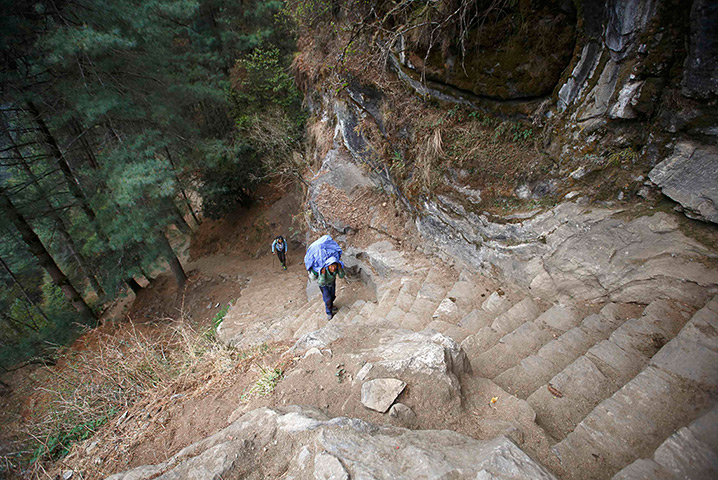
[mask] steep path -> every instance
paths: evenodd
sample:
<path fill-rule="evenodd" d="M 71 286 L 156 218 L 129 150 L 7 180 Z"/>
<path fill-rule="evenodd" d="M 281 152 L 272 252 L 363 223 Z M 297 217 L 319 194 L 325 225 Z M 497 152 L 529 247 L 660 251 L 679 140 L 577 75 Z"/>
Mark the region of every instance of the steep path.
<path fill-rule="evenodd" d="M 257 407 L 277 408 L 297 404 L 313 406 L 329 417 L 358 418 L 375 424 L 422 430 L 450 430 L 482 441 L 504 436 L 563 479 L 607 479 L 632 463 L 651 456 L 677 429 L 688 426 L 716 404 L 718 398 L 716 361 L 718 322 L 716 298 L 700 308 L 668 300 L 657 300 L 645 305 L 613 303 L 551 304 L 520 288 L 456 269 L 435 258 L 413 251 L 403 251 L 386 239 L 357 250 L 348 247 L 346 261 L 354 273 L 339 298 L 341 310 L 330 323 L 324 318 L 320 297 L 275 306 L 276 316 L 265 314 L 272 303 L 268 293 L 280 283 L 295 288 L 304 283 L 303 273 L 291 269 L 283 280 L 259 274 L 242 294 L 249 303 L 236 304 L 227 316 L 219 337 L 243 349 L 272 339 L 292 342 L 293 363 L 270 397 L 256 398 L 238 407 L 229 420 L 240 426 Z M 367 408 L 372 385 L 391 377 L 406 385 L 389 399 L 385 412 Z M 364 467 L 346 465 L 343 456 L 335 455 L 351 477 Z M 295 457 L 314 455 L 315 475 L 320 452 L 306 454 L 293 450 L 285 454 Z M 174 469 L 179 457 L 154 472 Z M 679 455 L 692 446 L 678 442 Z M 298 478 L 313 478 L 310 471 L 304 471 Z M 531 478 L 525 470 L 515 478 Z M 376 291 L 375 299 L 360 292 Z M 362 277 L 368 286 L 357 287 Z"/>

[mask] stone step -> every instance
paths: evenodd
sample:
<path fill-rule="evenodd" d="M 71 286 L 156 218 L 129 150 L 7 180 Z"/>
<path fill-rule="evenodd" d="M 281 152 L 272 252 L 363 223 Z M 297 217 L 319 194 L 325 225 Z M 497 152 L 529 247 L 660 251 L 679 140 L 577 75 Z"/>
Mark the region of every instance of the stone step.
<path fill-rule="evenodd" d="M 550 381 L 552 377 L 568 366 L 597 342 L 606 338 L 623 323 L 625 316 L 635 312 L 635 307 L 620 307 L 616 304 L 610 303 L 603 307 L 599 313 L 587 316 L 578 327 L 571 328 L 539 349 L 537 353 L 524 359 L 518 364 L 495 377 L 494 381 L 508 391 L 524 399 L 543 385 Z"/>
<path fill-rule="evenodd" d="M 451 338 L 460 344 L 470 333 L 466 330 L 454 324 L 444 321 L 439 320 L 435 320 L 428 324 L 425 328 L 434 330 L 447 336 Z"/>
<path fill-rule="evenodd" d="M 407 313 L 412 313 L 427 324 L 431 322 L 433 313 L 445 297 L 446 289 L 439 284 L 432 281 L 432 277 L 428 276 L 426 280 L 420 289 L 412 305 Z"/>
<path fill-rule="evenodd" d="M 646 480 L 709 479 L 718 478 L 718 406 L 714 404 L 712 408 L 688 426 L 680 429 L 661 444 L 655 452 L 652 459 L 638 459 L 614 475 L 613 480 Z"/>
<path fill-rule="evenodd" d="M 415 278 L 407 278 L 401 280 L 401 287 L 398 295 L 395 301 L 395 306 L 405 312 L 409 311 L 420 289 L 424 279 L 419 280 Z"/>
<path fill-rule="evenodd" d="M 578 321 L 578 317 L 572 309 L 556 304 L 533 321 L 525 323 L 513 331 L 503 336 L 496 345 L 480 355 L 473 364 L 479 375 L 492 379 L 507 369 L 516 365 L 524 358 L 540 349 L 543 345 L 575 325 Z"/>
<path fill-rule="evenodd" d="M 479 287 L 471 282 L 463 280 L 458 280 L 451 288 L 446 295 L 446 298 L 455 303 L 460 313 L 463 315 L 471 311 L 478 306 L 478 300 L 482 298 L 479 295 Z"/>
<path fill-rule="evenodd" d="M 321 301 L 321 298 L 314 298 L 306 304 L 295 313 L 288 315 L 283 321 L 287 327 L 292 330 L 292 334 L 300 328 L 302 324 L 306 321 L 308 317 L 313 315 L 318 311 L 322 311 L 319 305 Z"/>
<path fill-rule="evenodd" d="M 385 319 L 387 315 L 394 306 L 399 294 L 401 290 L 401 285 L 400 281 L 394 281 L 381 286 L 383 292 L 379 297 L 374 313 L 377 318 L 377 321 Z"/>
<path fill-rule="evenodd" d="M 356 324 L 357 320 L 357 313 L 360 312 L 366 302 L 363 300 L 357 300 L 351 305 L 345 307 L 335 314 L 331 321 L 325 321 L 323 325 L 318 329 L 298 335 L 298 340 L 292 348 L 296 353 L 301 353 L 313 347 L 324 348 L 334 341 L 343 336 L 345 331 L 348 326 Z"/>
<path fill-rule="evenodd" d="M 565 437 L 595 406 L 615 392 L 639 373 L 648 363 L 650 359 L 681 327 L 687 321 L 688 311 L 661 299 L 647 306 L 642 317 L 629 320 L 613 332 L 609 338 L 592 347 L 583 355 L 551 379 L 550 386 L 562 394 L 559 398 L 547 388 L 541 387 L 528 397 L 527 401 L 536 411 L 537 421 L 550 435 L 559 440 Z"/>
<path fill-rule="evenodd" d="M 649 366 L 609 398 L 600 403 L 578 424 L 576 428 L 552 449 L 568 472 L 589 465 L 597 466 L 585 478 L 605 479 L 638 459 L 649 457 L 664 440 L 677 429 L 683 427 L 718 402 L 718 296 L 697 312 L 679 333 L 654 356 Z"/>
<path fill-rule="evenodd" d="M 416 314 L 410 312 L 405 314 L 401 321 L 399 325 L 401 329 L 402 328 L 410 330 L 417 332 L 423 330 L 426 324 L 426 319 L 419 318 Z"/>
<path fill-rule="evenodd" d="M 491 314 L 480 308 L 476 308 L 467 314 L 458 322 L 458 326 L 467 330 L 472 334 L 477 333 L 482 328 L 490 325 L 494 318 Z"/>
<path fill-rule="evenodd" d="M 554 335 L 552 331 L 536 322 L 528 322 L 501 338 L 498 343 L 471 361 L 474 372 L 486 378 L 492 379 L 504 371 L 518 363 L 528 355 L 535 352 L 544 344 L 552 339 Z"/>
<path fill-rule="evenodd" d="M 481 328 L 477 333 L 469 336 L 460 344 L 473 364 L 473 360 L 493 346 L 498 342 L 500 338 L 515 329 L 519 326 L 538 317 L 541 312 L 539 308 L 531 298 L 525 298 L 504 312 L 496 317 L 490 326 Z"/>
<path fill-rule="evenodd" d="M 514 305 L 505 312 L 497 316 L 491 324 L 491 328 L 503 336 L 504 335 L 514 330 L 526 322 L 535 320 L 541 313 L 540 307 L 530 298 L 525 298 Z"/>
<path fill-rule="evenodd" d="M 488 296 L 481 304 L 481 309 L 490 314 L 497 316 L 509 309 L 512 305 L 508 298 L 502 293 L 504 292 L 495 291 Z"/>

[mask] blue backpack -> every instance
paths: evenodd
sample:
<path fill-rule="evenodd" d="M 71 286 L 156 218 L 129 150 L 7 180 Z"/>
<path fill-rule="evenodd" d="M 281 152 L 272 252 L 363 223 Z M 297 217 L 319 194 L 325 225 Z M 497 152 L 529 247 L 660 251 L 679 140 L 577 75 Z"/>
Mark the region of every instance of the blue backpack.
<path fill-rule="evenodd" d="M 312 270 L 317 273 L 323 268 L 333 261 L 337 262 L 344 266 L 340 260 L 342 253 L 341 247 L 332 239 L 330 235 L 324 235 L 312 243 L 307 249 L 304 259 L 304 263 L 307 271 Z"/>

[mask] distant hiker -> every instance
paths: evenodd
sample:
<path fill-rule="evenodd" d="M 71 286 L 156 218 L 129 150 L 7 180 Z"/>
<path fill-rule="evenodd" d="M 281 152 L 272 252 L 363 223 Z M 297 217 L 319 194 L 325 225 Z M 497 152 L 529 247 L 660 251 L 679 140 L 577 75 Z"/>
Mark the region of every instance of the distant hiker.
<path fill-rule="evenodd" d="M 283 269 L 286 270 L 286 256 L 287 246 L 285 241 L 282 236 L 277 236 L 274 240 L 272 244 L 272 253 L 276 253 L 279 260 L 281 264 Z"/>
<path fill-rule="evenodd" d="M 318 280 L 319 285 L 325 305 L 325 309 L 328 320 L 331 320 L 336 310 L 333 304 L 336 297 L 336 277 L 344 278 L 345 274 L 343 265 L 340 259 L 342 254 L 342 248 L 328 235 L 324 235 L 311 244 L 307 249 L 304 260 L 305 266 L 308 272 L 310 279 Z"/>
<path fill-rule="evenodd" d="M 336 277 L 345 278 L 345 273 L 343 268 L 336 258 L 332 257 L 326 261 L 326 266 L 317 273 L 313 269 L 309 271 L 310 276 L 317 280 L 320 288 L 325 306 L 325 310 L 328 320 L 332 319 L 336 310 L 333 303 L 336 298 Z"/>

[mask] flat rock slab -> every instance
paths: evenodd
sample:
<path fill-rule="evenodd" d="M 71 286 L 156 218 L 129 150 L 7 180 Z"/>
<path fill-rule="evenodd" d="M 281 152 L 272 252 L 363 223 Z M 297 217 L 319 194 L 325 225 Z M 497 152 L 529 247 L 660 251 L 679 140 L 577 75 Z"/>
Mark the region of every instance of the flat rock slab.
<path fill-rule="evenodd" d="M 262 408 L 249 412 L 215 435 L 187 447 L 164 463 L 138 467 L 130 471 L 109 476 L 108 480 L 161 480 L 195 478 L 268 478 L 321 479 L 369 478 L 378 479 L 416 478 L 418 471 L 423 479 L 478 479 L 503 478 L 515 480 L 552 480 L 556 478 L 503 435 L 488 441 L 480 441 L 451 431 L 419 430 L 374 425 L 361 420 L 341 417 L 331 419 L 316 409 L 294 406 L 279 410 Z"/>
<path fill-rule="evenodd" d="M 400 380 L 391 378 L 380 378 L 365 382 L 362 386 L 361 393 L 361 402 L 366 407 L 384 414 L 389 409 L 396 399 L 406 386 L 406 383 Z"/>

